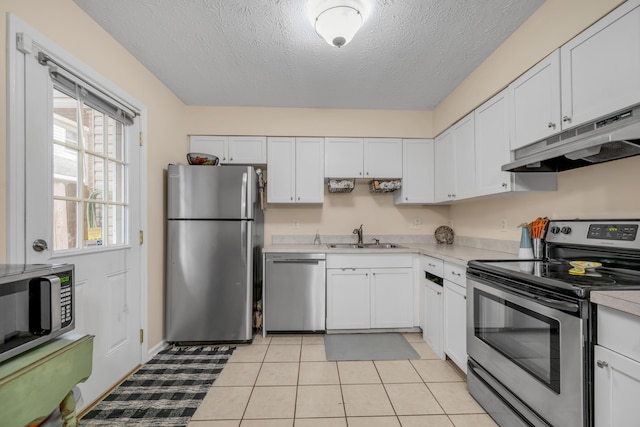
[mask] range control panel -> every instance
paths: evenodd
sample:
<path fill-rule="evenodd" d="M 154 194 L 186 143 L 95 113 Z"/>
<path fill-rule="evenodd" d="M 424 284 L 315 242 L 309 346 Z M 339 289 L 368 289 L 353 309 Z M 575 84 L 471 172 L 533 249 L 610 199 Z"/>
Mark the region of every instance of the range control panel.
<path fill-rule="evenodd" d="M 589 227 L 587 237 L 589 239 L 623 240 L 632 241 L 636 239 L 638 228 L 638 224 L 591 224 Z"/>
<path fill-rule="evenodd" d="M 640 239 L 638 239 L 638 231 L 640 227 L 640 220 L 550 220 L 545 236 L 545 240 L 549 243 L 615 247 L 640 250 Z"/>

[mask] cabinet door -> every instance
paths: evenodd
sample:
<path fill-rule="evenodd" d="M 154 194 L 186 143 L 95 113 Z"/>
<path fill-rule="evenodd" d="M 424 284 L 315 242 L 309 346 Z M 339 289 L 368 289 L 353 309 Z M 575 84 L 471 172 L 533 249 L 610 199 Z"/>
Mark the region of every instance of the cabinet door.
<path fill-rule="evenodd" d="M 254 136 L 230 136 L 228 145 L 229 163 L 234 164 L 266 164 L 266 137 Z"/>
<path fill-rule="evenodd" d="M 443 338 L 444 319 L 443 318 L 443 287 L 431 282 L 425 280 L 423 284 L 424 310 L 424 316 L 423 339 L 440 358 L 444 360 L 445 358 Z"/>
<path fill-rule="evenodd" d="M 296 203 L 322 203 L 324 199 L 324 138 L 296 138 L 296 148 L 295 161 Z"/>
<path fill-rule="evenodd" d="M 267 143 L 268 147 L 267 156 L 267 201 L 270 203 L 295 203 L 295 181 L 296 159 L 296 147 L 295 138 L 281 137 L 269 137 Z"/>
<path fill-rule="evenodd" d="M 501 171 L 502 165 L 510 162 L 510 151 L 508 121 L 508 105 L 507 96 L 508 90 L 505 89 L 497 95 L 475 110 L 475 123 L 476 187 L 478 196 L 511 191 L 511 173 Z"/>
<path fill-rule="evenodd" d="M 446 354 L 466 373 L 467 369 L 466 334 L 466 289 L 445 279 L 444 284 L 444 349 Z"/>
<path fill-rule="evenodd" d="M 435 201 L 434 166 L 434 142 L 430 139 L 404 139 L 402 152 L 403 156 L 402 179 L 402 185 L 401 189 L 394 192 L 394 200 L 395 204 L 417 204 L 432 203 Z"/>
<path fill-rule="evenodd" d="M 640 363 L 596 344 L 594 348 L 594 427 L 627 427 L 637 426 L 640 415 L 640 409 L 638 405 L 638 397 L 640 393 Z"/>
<path fill-rule="evenodd" d="M 228 143 L 228 137 L 224 136 L 190 136 L 190 144 L 189 151 L 195 153 L 202 153 L 214 155 L 218 157 L 221 164 L 228 163 L 228 157 L 227 149 Z"/>
<path fill-rule="evenodd" d="M 402 140 L 395 138 L 364 138 L 364 178 L 402 178 Z"/>
<path fill-rule="evenodd" d="M 370 328 L 370 300 L 369 277 L 369 270 L 355 269 L 327 269 L 327 329 L 366 329 Z"/>
<path fill-rule="evenodd" d="M 561 127 L 560 112 L 560 68 L 559 50 L 547 57 L 524 74 L 509 86 L 510 96 L 512 101 L 510 122 L 512 127 L 511 136 L 511 151 L 545 138 L 560 131 Z"/>
<path fill-rule="evenodd" d="M 325 138 L 325 178 L 363 178 L 363 138 Z"/>
<path fill-rule="evenodd" d="M 454 141 L 454 151 L 455 189 L 453 198 L 457 200 L 468 198 L 476 195 L 475 156 L 475 122 L 474 113 L 471 113 L 454 125 L 453 129 Z"/>
<path fill-rule="evenodd" d="M 435 164 L 434 168 L 435 174 L 435 202 L 443 202 L 452 200 L 455 189 L 454 151 L 453 129 L 449 129 L 435 139 L 434 147 L 435 157 Z"/>
<path fill-rule="evenodd" d="M 371 328 L 390 328 L 413 327 L 413 277 L 411 268 L 389 268 L 385 269 L 371 269 Z"/>
<path fill-rule="evenodd" d="M 570 41 L 561 48 L 562 103 L 563 129 L 573 127 L 640 102 L 640 36 L 640 3 L 630 0 Z"/>

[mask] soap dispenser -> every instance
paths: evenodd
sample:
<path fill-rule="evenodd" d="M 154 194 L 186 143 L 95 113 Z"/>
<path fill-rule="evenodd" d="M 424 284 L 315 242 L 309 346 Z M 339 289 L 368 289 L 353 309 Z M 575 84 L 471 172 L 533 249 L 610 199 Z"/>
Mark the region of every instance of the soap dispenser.
<path fill-rule="evenodd" d="M 315 235 L 314 241 L 314 245 L 320 245 L 321 243 L 321 241 L 320 236 L 318 230 Z"/>

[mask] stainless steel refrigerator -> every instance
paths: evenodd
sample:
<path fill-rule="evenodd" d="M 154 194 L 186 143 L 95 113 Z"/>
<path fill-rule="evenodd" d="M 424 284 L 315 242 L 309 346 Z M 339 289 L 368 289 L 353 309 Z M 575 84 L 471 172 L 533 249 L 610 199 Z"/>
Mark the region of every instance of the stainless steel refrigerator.
<path fill-rule="evenodd" d="M 167 181 L 168 195 L 167 199 L 166 332 L 168 342 L 233 342 L 248 341 L 252 339 L 253 326 L 252 317 L 254 297 L 262 287 L 261 251 L 263 244 L 263 213 L 260 208 L 257 176 L 253 167 L 241 166 L 201 166 L 169 165 Z"/>

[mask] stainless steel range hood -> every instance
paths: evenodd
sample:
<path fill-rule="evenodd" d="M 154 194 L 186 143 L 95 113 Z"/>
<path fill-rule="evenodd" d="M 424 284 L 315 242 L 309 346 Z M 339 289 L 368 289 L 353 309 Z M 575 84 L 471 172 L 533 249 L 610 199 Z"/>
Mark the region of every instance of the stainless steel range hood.
<path fill-rule="evenodd" d="M 561 133 L 514 151 L 514 161 L 501 167 L 503 171 L 522 172 L 539 172 L 562 171 L 637 155 L 640 155 L 640 105 L 633 107 Z"/>

